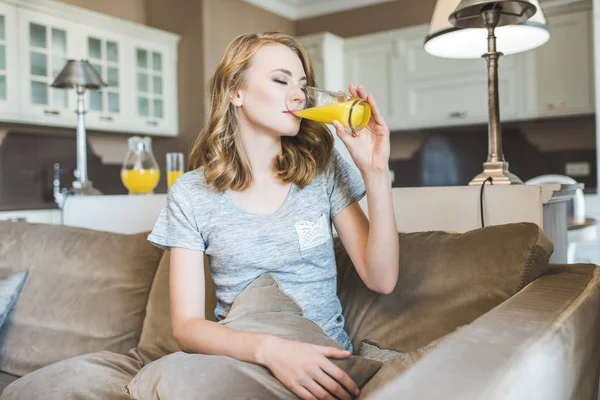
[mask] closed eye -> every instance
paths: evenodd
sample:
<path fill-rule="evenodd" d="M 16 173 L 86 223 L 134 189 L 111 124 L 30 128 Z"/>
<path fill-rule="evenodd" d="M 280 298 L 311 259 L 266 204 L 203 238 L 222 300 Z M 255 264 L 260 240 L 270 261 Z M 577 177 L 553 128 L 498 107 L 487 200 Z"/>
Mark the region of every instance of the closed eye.
<path fill-rule="evenodd" d="M 274 81 L 280 84 L 287 85 L 287 82 L 281 80 L 275 79 L 274 80 Z"/>

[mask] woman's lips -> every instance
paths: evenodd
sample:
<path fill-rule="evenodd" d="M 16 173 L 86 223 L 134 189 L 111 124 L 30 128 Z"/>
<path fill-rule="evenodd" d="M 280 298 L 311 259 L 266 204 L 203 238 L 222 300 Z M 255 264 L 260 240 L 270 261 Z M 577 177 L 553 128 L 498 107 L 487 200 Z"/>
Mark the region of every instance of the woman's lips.
<path fill-rule="evenodd" d="M 292 112 L 288 110 L 287 110 L 282 113 L 284 113 L 289 115 L 296 119 L 300 119 L 301 118 L 297 116 Z"/>

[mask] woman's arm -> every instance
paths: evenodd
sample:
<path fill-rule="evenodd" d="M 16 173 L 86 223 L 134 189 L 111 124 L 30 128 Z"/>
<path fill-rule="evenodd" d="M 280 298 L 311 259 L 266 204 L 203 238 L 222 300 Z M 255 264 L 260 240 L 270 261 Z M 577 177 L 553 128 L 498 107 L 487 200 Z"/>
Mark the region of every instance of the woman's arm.
<path fill-rule="evenodd" d="M 270 335 L 237 331 L 212 321 L 206 320 L 204 315 L 205 299 L 204 252 L 172 247 L 170 263 L 170 296 L 172 328 L 176 340 L 180 348 L 185 352 L 227 356 L 232 358 L 265 366 L 291 391 L 303 399 L 318 399 L 331 398 L 332 393 L 340 399 L 351 399 L 350 393 L 358 393 L 358 388 L 348 375 L 326 357 L 346 358 L 351 355 L 334 347 L 317 346 L 295 341 L 284 340 Z"/>
<path fill-rule="evenodd" d="M 343 210 L 333 218 L 334 225 L 363 282 L 372 290 L 386 294 L 391 293 L 395 287 L 398 277 L 399 251 L 398 236 L 393 205 L 389 168 L 390 146 L 390 132 L 372 95 L 368 95 L 363 86 L 350 86 L 349 90 L 352 95 L 366 100 L 371 108 L 372 116 L 365 128 L 350 135 L 338 121 L 334 122 L 337 135 L 344 143 L 361 174 L 365 183 L 368 206 L 369 221 L 367 220 L 362 210 L 356 202 Z"/>
<path fill-rule="evenodd" d="M 379 173 L 363 174 L 367 193 L 369 218 L 368 220 L 357 202 L 352 203 L 333 218 L 333 224 L 360 277 L 369 289 L 384 294 L 389 294 L 394 290 L 398 277 L 399 252 L 398 235 L 392 200 L 390 172 L 386 171 Z"/>

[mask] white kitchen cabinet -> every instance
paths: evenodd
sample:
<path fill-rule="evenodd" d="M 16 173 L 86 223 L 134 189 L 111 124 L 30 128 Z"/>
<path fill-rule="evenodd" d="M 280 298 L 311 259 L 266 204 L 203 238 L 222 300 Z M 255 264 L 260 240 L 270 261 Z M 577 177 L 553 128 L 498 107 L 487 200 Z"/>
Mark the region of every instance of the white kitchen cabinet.
<path fill-rule="evenodd" d="M 132 92 L 125 74 L 126 66 L 124 54 L 127 50 L 126 38 L 117 34 L 94 28 L 79 26 L 78 31 L 78 53 L 80 57 L 88 60 L 108 86 L 98 90 L 86 90 L 85 106 L 88 111 L 86 115 L 86 126 L 92 129 L 108 129 L 113 130 L 127 122 L 127 116 L 133 113 L 126 108 L 125 96 Z"/>
<path fill-rule="evenodd" d="M 43 125 L 64 126 L 76 126 L 75 112 L 76 104 L 75 94 L 71 91 L 49 87 L 60 72 L 68 59 L 77 58 L 76 40 L 76 24 L 46 14 L 34 12 L 29 10 L 18 9 L 19 31 L 18 43 L 19 51 L 20 88 L 21 100 L 21 113 L 31 123 Z"/>
<path fill-rule="evenodd" d="M 555 15 L 548 15 L 547 19 L 551 29 L 551 38 L 546 44 L 532 51 L 532 78 L 535 83 L 535 90 L 530 92 L 531 96 L 529 100 L 533 106 L 533 117 L 559 116 L 594 113 L 595 109 L 594 94 L 592 25 L 592 12 L 584 10 L 572 13 L 562 13 Z"/>
<path fill-rule="evenodd" d="M 133 41 L 128 54 L 128 64 L 133 67 L 127 71 L 129 81 L 134 83 L 131 93 L 128 100 L 133 111 L 135 130 L 148 133 L 173 132 L 177 131 L 177 99 L 176 60 L 172 51 L 166 47 L 151 42 L 139 41 Z"/>
<path fill-rule="evenodd" d="M 347 39 L 344 44 L 344 79 L 347 84 L 362 84 L 368 92 L 374 96 L 379 108 L 389 127 L 393 130 L 406 128 L 406 121 L 405 116 L 406 104 L 403 100 L 403 95 L 406 88 L 402 73 L 401 56 L 403 39 L 401 32 L 394 31 L 381 34 L 376 34 Z"/>
<path fill-rule="evenodd" d="M 406 125 L 411 128 L 417 128 L 437 126 L 448 126 L 488 122 L 488 77 L 486 59 L 449 59 L 432 56 L 423 50 L 423 42 L 426 32 L 425 26 L 406 30 L 403 40 L 405 48 L 402 55 L 402 66 L 405 88 L 402 101 L 406 110 Z M 518 55 L 499 58 L 499 95 L 500 113 L 502 121 L 520 118 L 522 60 Z"/>
<path fill-rule="evenodd" d="M 14 118 L 19 109 L 18 67 L 17 34 L 17 9 L 15 7 L 0 3 L 0 118 L 4 117 L 8 119 Z"/>
<path fill-rule="evenodd" d="M 347 89 L 343 74 L 344 68 L 344 39 L 330 33 L 323 33 L 303 37 L 298 39 L 299 41 L 307 51 L 311 59 L 315 76 L 316 85 L 320 88 L 332 91 L 345 90 Z"/>
<path fill-rule="evenodd" d="M 87 59 L 99 73 L 108 86 L 99 90 L 88 90 L 85 95 L 86 127 L 92 130 L 166 136 L 176 136 L 178 131 L 177 88 L 177 46 L 180 36 L 146 26 L 93 12 L 54 0 L 0 0 L 0 122 L 10 122 L 76 128 L 76 94 L 74 89 L 55 89 L 50 86 L 68 59 Z"/>

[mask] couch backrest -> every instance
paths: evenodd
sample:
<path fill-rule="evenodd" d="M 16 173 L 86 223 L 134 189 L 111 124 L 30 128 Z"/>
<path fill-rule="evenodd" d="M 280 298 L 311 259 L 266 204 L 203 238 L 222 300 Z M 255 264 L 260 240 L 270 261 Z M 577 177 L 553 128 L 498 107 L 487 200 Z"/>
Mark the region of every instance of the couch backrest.
<path fill-rule="evenodd" d="M 516 223 L 486 227 L 460 234 L 437 231 L 399 234 L 400 261 L 398 282 L 394 291 L 388 295 L 381 295 L 369 290 L 361 280 L 340 240 L 335 240 L 338 271 L 339 294 L 345 318 L 346 328 L 356 349 L 360 348 L 361 341 L 368 340 L 384 348 L 404 352 L 414 351 L 472 321 L 511 297 L 528 284 L 539 277 L 547 267 L 554 246 L 537 225 L 530 223 Z"/>
<path fill-rule="evenodd" d="M 124 353 L 136 346 L 140 337 L 150 288 L 163 251 L 151 245 L 146 239 L 147 233 L 131 235 L 102 232 L 70 227 L 9 222 L 0 222 L 0 268 L 16 271 L 29 271 L 28 278 L 13 310 L 0 332 L 0 371 L 20 376 L 54 362 L 76 355 L 104 350 Z"/>

